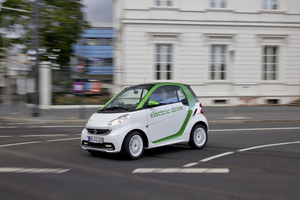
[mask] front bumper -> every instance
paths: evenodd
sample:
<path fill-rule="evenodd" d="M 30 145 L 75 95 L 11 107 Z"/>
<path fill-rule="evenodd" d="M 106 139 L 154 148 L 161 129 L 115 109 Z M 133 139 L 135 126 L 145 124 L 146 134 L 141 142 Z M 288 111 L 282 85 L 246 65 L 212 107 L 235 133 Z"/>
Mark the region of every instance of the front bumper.
<path fill-rule="evenodd" d="M 105 152 L 113 153 L 117 153 L 121 151 L 122 144 L 123 138 L 121 135 L 116 132 L 108 134 L 109 135 L 103 135 L 101 134 L 97 135 L 89 133 L 85 127 L 82 131 L 81 136 L 81 147 L 86 150 L 100 151 Z M 95 143 L 89 142 L 89 136 L 92 136 L 103 137 L 104 141 L 103 143 Z"/>

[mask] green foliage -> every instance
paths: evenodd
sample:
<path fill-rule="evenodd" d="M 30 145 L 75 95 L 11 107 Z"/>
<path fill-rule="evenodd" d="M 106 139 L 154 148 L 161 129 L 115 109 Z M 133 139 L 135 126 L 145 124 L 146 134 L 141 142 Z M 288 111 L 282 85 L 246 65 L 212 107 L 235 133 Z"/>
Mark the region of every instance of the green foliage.
<path fill-rule="evenodd" d="M 76 1 L 58 0 L 39 0 L 39 44 L 40 48 L 46 49 L 48 53 L 52 53 L 60 55 L 57 58 L 56 63 L 63 65 L 69 62 L 69 58 L 72 54 L 72 44 L 74 44 L 82 32 L 82 29 L 88 27 L 88 23 L 83 20 L 83 13 L 81 12 L 82 4 Z M 35 29 L 34 18 L 34 14 L 32 13 L 20 12 L 2 9 L 0 13 L 1 21 L 1 27 L 5 27 L 8 32 L 17 34 L 18 37 L 10 40 L 10 45 L 17 44 L 25 44 L 28 49 L 33 49 L 34 45 L 34 33 Z M 12 8 L 26 10 L 32 12 L 36 11 L 35 10 L 34 2 L 29 0 L 8 0 L 2 4 L 2 6 Z M 39 58 L 42 60 L 52 60 L 44 55 Z M 60 52 L 53 52 L 53 49 L 60 49 Z"/>

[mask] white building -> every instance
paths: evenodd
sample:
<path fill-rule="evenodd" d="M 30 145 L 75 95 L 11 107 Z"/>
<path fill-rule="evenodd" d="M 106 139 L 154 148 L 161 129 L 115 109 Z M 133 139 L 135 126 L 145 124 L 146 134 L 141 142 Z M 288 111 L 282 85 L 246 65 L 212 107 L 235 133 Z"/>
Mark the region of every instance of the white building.
<path fill-rule="evenodd" d="M 115 24 L 116 36 L 115 67 L 115 77 L 116 93 L 126 86 L 148 82 L 177 82 L 189 84 L 204 105 L 225 104 L 232 104 L 236 105 L 274 103 L 285 104 L 300 97 L 300 0 L 295 0 L 115 0 Z"/>

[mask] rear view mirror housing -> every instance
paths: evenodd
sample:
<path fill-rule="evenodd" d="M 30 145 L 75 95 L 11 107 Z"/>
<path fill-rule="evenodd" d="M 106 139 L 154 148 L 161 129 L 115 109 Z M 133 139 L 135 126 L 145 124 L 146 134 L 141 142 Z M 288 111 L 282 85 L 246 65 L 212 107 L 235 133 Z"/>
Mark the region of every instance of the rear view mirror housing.
<path fill-rule="evenodd" d="M 151 99 L 148 103 L 148 107 L 152 107 L 160 105 L 160 103 L 156 101 L 152 100 Z"/>

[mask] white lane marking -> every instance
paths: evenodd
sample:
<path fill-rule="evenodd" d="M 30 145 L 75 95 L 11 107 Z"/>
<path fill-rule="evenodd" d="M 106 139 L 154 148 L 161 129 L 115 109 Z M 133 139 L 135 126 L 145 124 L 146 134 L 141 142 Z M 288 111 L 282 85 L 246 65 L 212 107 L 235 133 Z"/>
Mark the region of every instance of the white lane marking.
<path fill-rule="evenodd" d="M 205 162 L 221 157 L 232 154 L 238 152 L 242 152 L 251 150 L 256 149 L 268 147 L 277 146 L 293 144 L 300 144 L 300 141 L 293 141 L 295 142 L 291 142 L 279 143 L 271 144 L 256 146 L 243 149 L 240 149 L 234 152 L 227 152 L 223 153 L 213 156 L 200 160 L 198 163 L 199 165 L 199 162 Z M 192 162 L 194 163 L 190 163 L 183 166 L 184 167 L 188 167 L 196 165 L 196 162 Z"/>
<path fill-rule="evenodd" d="M 267 130 L 295 130 L 300 129 L 300 127 L 279 127 L 277 128 L 256 128 L 240 129 L 221 129 L 209 130 L 209 132 L 220 132 L 235 131 L 252 131 Z"/>
<path fill-rule="evenodd" d="M 25 123 L 5 123 L 8 125 L 12 125 L 23 124 L 27 124 Z"/>
<path fill-rule="evenodd" d="M 45 142 L 49 142 L 62 141 L 71 140 L 80 139 L 80 137 L 75 137 L 77 138 L 72 138 L 60 139 L 48 140 Z"/>
<path fill-rule="evenodd" d="M 45 137 L 58 136 L 56 137 L 63 136 L 68 136 L 68 134 L 49 134 L 45 135 L 23 135 L 18 137 Z"/>
<path fill-rule="evenodd" d="M 197 162 L 194 162 L 187 164 L 182 167 L 191 167 L 196 165 L 200 163 Z"/>
<path fill-rule="evenodd" d="M 2 135 L 4 136 L 0 136 L 1 137 L 11 137 L 13 136 L 8 136 Z"/>
<path fill-rule="evenodd" d="M 33 144 L 45 142 L 52 142 L 61 141 L 70 140 L 81 139 L 79 138 L 68 138 L 64 139 L 58 139 L 54 140 L 40 141 L 34 141 L 30 142 L 16 143 L 10 144 L 0 145 L 0 149 L 2 147 L 17 146 L 20 145 Z"/>
<path fill-rule="evenodd" d="M 0 174 L 1 172 L 4 173 L 54 173 L 58 174 L 66 172 L 70 170 L 70 169 L 53 168 L 21 168 L 7 167 L 3 167 L 1 168 L 0 169 Z"/>
<path fill-rule="evenodd" d="M 131 173 L 228 173 L 231 171 L 227 168 L 137 168 Z"/>
<path fill-rule="evenodd" d="M 13 123 L 5 123 L 8 125 L 21 124 L 44 124 L 47 122 L 27 122 L 19 123 L 15 122 L 17 123 L 11 122 Z"/>
<path fill-rule="evenodd" d="M 31 142 L 16 143 L 3 145 L 0 145 L 0 149 L 2 147 L 15 146 L 29 144 L 40 143 L 43 141 L 33 141 Z"/>
<path fill-rule="evenodd" d="M 86 126 L 82 125 L 64 125 L 58 126 L 52 125 L 54 126 L 28 126 L 28 128 L 79 128 L 77 127 L 81 128 L 79 127 L 83 128 Z"/>
<path fill-rule="evenodd" d="M 211 132 L 221 132 L 238 131 L 253 131 L 270 130 L 296 130 L 300 129 L 300 127 L 279 127 L 277 128 L 257 128 L 233 129 L 213 129 L 208 131 Z M 83 128 L 86 126 L 84 125 L 53 125 L 49 126 L 28 126 L 28 128 Z M 17 126 L 10 126 L 4 127 L 6 126 L 1 126 L 0 129 L 9 128 L 21 128 Z"/>
<path fill-rule="evenodd" d="M 236 151 L 241 152 L 248 151 L 250 150 L 262 148 L 274 146 L 286 145 L 291 144 L 296 144 L 300 143 L 300 141 L 296 141 L 294 142 L 289 142 L 281 143 L 271 144 L 258 146 L 242 149 Z"/>
<path fill-rule="evenodd" d="M 233 152 L 227 152 L 225 153 L 224 153 L 213 156 L 200 160 L 200 162 L 206 162 L 211 160 L 217 158 L 228 155 L 235 153 Z"/>

